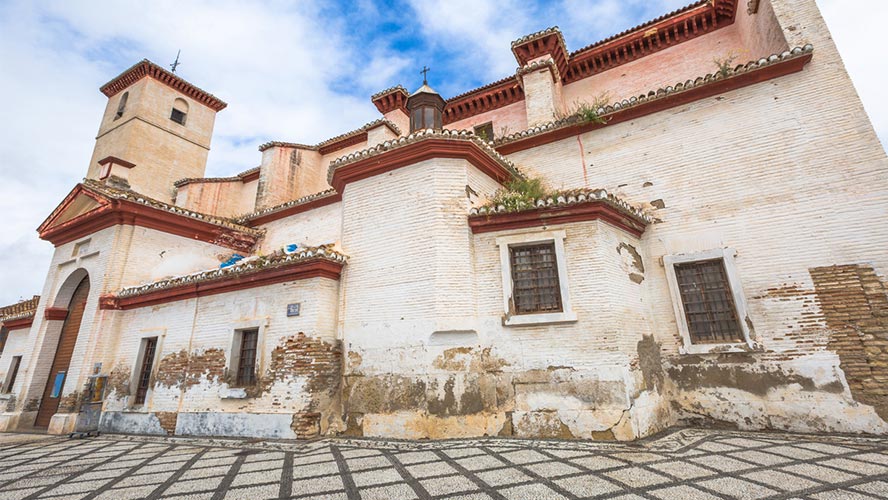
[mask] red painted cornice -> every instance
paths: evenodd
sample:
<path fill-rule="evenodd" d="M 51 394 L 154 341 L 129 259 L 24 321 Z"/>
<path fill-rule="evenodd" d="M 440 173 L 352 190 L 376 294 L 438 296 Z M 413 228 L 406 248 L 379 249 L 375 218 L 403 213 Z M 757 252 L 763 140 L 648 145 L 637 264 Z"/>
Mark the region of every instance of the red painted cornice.
<path fill-rule="evenodd" d="M 68 312 L 67 308 L 53 307 L 47 307 L 44 311 L 44 318 L 47 320 L 64 320 L 67 318 Z"/>
<path fill-rule="evenodd" d="M 326 143 L 318 148 L 320 154 L 325 155 L 345 148 L 351 146 L 367 142 L 368 138 L 368 133 L 364 131 L 330 142 Z"/>
<path fill-rule="evenodd" d="M 421 140 L 349 163 L 334 168 L 331 178 L 331 185 L 341 194 L 348 183 L 367 178 L 431 159 L 444 158 L 453 158 L 466 160 L 487 175 L 501 183 L 505 182 L 513 176 L 511 172 L 473 142 L 468 140 L 451 140 L 439 138 L 431 138 Z"/>
<path fill-rule="evenodd" d="M 570 54 L 567 71 L 563 73 L 566 84 L 597 74 L 714 31 L 732 24 L 735 18 L 737 0 L 712 0 L 697 3 L 636 27 L 614 36 L 578 50 Z"/>
<path fill-rule="evenodd" d="M 241 251 L 251 251 L 259 237 L 225 227 L 147 206 L 124 199 L 108 199 L 93 193 L 79 185 L 53 214 L 63 213 L 64 206 L 80 194 L 87 195 L 99 202 L 99 207 L 63 223 L 52 225 L 55 217 L 51 216 L 38 229 L 40 238 L 49 241 L 57 246 L 79 239 L 115 225 L 133 225 L 152 229 Z"/>
<path fill-rule="evenodd" d="M 482 113 L 524 100 L 524 94 L 523 89 L 516 78 L 512 76 L 447 100 L 445 106 L 443 114 L 443 122 L 446 125 Z"/>
<path fill-rule="evenodd" d="M 610 125 L 631 120 L 741 88 L 802 71 L 812 57 L 811 52 L 801 56 L 770 64 L 760 69 L 751 70 L 731 77 L 696 86 L 687 90 L 674 92 L 659 98 L 653 98 L 643 103 L 620 109 L 605 115 L 606 123 L 576 124 L 555 129 L 496 146 L 496 150 L 501 154 L 506 155 L 525 150 L 581 134 Z"/>
<path fill-rule="evenodd" d="M 306 202 L 302 204 L 294 205 L 275 211 L 262 214 L 248 220 L 249 225 L 254 227 L 297 214 L 309 211 L 321 207 L 340 202 L 342 199 L 342 194 L 338 192 L 329 196 L 320 197 Z"/>
<path fill-rule="evenodd" d="M 100 88 L 101 92 L 109 98 L 127 88 L 142 78 L 149 77 L 187 96 L 217 112 L 227 107 L 226 103 L 217 97 L 195 86 L 172 73 L 146 59 L 134 65 Z"/>
<path fill-rule="evenodd" d="M 34 317 L 30 315 L 29 317 L 12 320 L 7 320 L 2 322 L 2 324 L 6 329 L 10 331 L 15 330 L 26 328 L 30 328 L 33 323 Z"/>
<path fill-rule="evenodd" d="M 343 263 L 319 258 L 294 262 L 290 265 L 283 265 L 244 274 L 233 274 L 222 279 L 195 282 L 183 285 L 132 296 L 122 297 L 107 295 L 100 297 L 100 310 L 126 310 L 241 290 L 285 282 L 320 277 L 336 280 L 340 278 Z"/>
<path fill-rule="evenodd" d="M 469 225 L 473 233 L 483 233 L 506 230 L 537 227 L 545 225 L 549 225 L 596 220 L 602 220 L 639 238 L 644 231 L 645 226 L 607 203 L 598 200 L 561 207 L 551 207 L 515 212 L 497 214 L 475 215 L 469 216 Z"/>
<path fill-rule="evenodd" d="M 566 85 L 709 33 L 732 24 L 736 16 L 737 0 L 705 0 L 663 16 L 573 52 L 565 57 L 559 34 L 543 32 L 538 36 L 530 35 L 527 42 L 517 43 L 513 49 L 519 64 L 524 65 L 527 61 L 545 54 L 551 54 Z M 443 121 L 445 125 L 512 104 L 524 100 L 524 92 L 514 75 L 448 99 L 444 111 Z"/>
<path fill-rule="evenodd" d="M 136 165 L 132 163 L 122 159 L 112 156 L 108 156 L 98 161 L 98 164 L 103 166 L 106 164 L 110 163 L 113 165 L 119 165 L 126 168 L 132 168 L 136 166 Z"/>

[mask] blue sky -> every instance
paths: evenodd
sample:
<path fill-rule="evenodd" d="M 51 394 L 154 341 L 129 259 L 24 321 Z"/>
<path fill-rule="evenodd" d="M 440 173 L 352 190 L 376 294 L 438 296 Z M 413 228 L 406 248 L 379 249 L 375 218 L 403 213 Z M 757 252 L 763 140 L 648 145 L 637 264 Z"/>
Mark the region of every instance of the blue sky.
<path fill-rule="evenodd" d="M 61 1 L 0 0 L 0 95 L 8 96 L 0 126 L 0 210 L 5 215 L 0 251 L 6 263 L 0 267 L 0 306 L 41 292 L 53 246 L 36 238 L 35 228 L 85 174 L 105 101 L 97 88 L 143 57 L 167 66 L 181 48 L 180 76 L 228 101 L 230 107 L 218 114 L 207 176 L 224 176 L 259 165 L 257 146 L 268 139 L 313 143 L 355 128 L 379 116 L 369 99 L 370 94 L 399 83 L 411 90 L 421 84 L 420 68 L 430 66 L 429 82 L 447 97 L 513 74 L 516 64 L 510 50 L 511 40 L 553 25 L 560 26 L 571 51 L 683 6 L 691 0 L 563 0 L 547 1 L 513 0 L 384 1 L 316 2 L 205 0 L 148 0 L 121 2 L 73 0 Z M 880 85 L 887 75 L 886 62 L 867 33 L 879 33 L 888 15 L 888 1 L 856 0 L 853 11 L 839 0 L 818 1 L 883 143 L 888 137 L 888 100 L 882 98 Z"/>

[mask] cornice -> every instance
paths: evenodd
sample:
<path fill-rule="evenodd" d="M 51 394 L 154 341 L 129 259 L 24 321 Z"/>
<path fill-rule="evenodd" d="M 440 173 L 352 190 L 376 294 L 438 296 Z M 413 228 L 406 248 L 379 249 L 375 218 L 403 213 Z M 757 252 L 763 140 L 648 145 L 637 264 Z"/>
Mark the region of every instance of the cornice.
<path fill-rule="evenodd" d="M 737 66 L 725 75 L 715 73 L 682 82 L 598 108 L 598 114 L 606 123 L 580 123 L 576 117 L 569 117 L 537 126 L 520 132 L 496 139 L 493 144 L 501 154 L 509 154 L 535 147 L 613 124 L 637 118 L 772 79 L 802 71 L 812 57 L 813 46 L 808 45 Z"/>
<path fill-rule="evenodd" d="M 160 281 L 144 285 L 126 288 L 115 294 L 101 296 L 100 301 L 100 309 L 109 310 L 124 310 L 259 287 L 284 282 L 320 277 L 338 280 L 348 257 L 326 247 L 307 248 L 292 255 L 278 254 L 267 257 L 255 257 L 246 259 L 233 266 Z"/>
<path fill-rule="evenodd" d="M 596 190 L 579 190 L 534 200 L 516 210 L 510 210 L 503 206 L 485 206 L 471 209 L 469 216 L 469 225 L 474 233 L 481 233 L 565 223 L 595 220 L 602 220 L 640 238 L 646 226 L 653 222 L 653 219 L 623 200 L 602 189 Z"/>
<path fill-rule="evenodd" d="M 201 103 L 217 112 L 227 107 L 226 103 L 217 97 L 199 88 L 146 59 L 145 59 L 132 66 L 100 88 L 103 94 L 110 98 L 142 78 L 149 77 Z"/>
<path fill-rule="evenodd" d="M 328 181 L 338 192 L 342 193 L 346 184 L 434 158 L 455 158 L 464 159 L 495 180 L 502 183 L 513 177 L 521 175 L 510 162 L 471 132 L 467 131 L 432 130 L 428 129 L 395 140 L 387 141 L 374 147 L 347 155 L 331 162 L 328 172 Z"/>

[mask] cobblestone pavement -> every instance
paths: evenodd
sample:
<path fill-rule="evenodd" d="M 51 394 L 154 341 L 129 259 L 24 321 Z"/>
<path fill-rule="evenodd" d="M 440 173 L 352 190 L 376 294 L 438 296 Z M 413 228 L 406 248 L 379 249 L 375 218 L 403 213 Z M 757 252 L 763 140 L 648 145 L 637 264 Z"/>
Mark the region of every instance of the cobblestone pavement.
<path fill-rule="evenodd" d="M 571 442 L 539 440 L 475 439 L 428 442 L 358 439 L 326 439 L 308 442 L 285 442 L 117 436 L 105 436 L 81 440 L 25 434 L 0 434 L 0 499 L 133 499 L 137 498 L 232 499 L 306 498 L 382 500 L 413 499 L 569 499 L 586 498 L 657 499 L 772 498 L 857 499 L 888 498 L 888 439 L 681 429 L 638 443 Z"/>

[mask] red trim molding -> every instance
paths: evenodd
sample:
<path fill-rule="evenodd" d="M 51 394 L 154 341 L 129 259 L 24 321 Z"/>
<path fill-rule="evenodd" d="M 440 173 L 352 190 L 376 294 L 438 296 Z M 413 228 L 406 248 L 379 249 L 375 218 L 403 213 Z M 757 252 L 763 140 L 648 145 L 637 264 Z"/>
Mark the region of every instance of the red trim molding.
<path fill-rule="evenodd" d="M 523 89 L 515 77 L 509 77 L 472 91 L 447 100 L 443 113 L 443 124 L 448 124 L 521 101 L 525 98 Z"/>
<path fill-rule="evenodd" d="M 320 277 L 336 280 L 340 278 L 343 263 L 322 259 L 311 259 L 296 262 L 290 265 L 278 266 L 245 274 L 234 274 L 221 279 L 188 284 L 127 297 L 108 295 L 100 297 L 99 308 L 105 310 L 126 310 L 206 296 L 253 288 L 285 282 Z"/>
<path fill-rule="evenodd" d="M 567 126 L 497 146 L 497 150 L 500 154 L 507 155 L 585 133 L 606 126 L 635 119 L 648 115 L 748 86 L 802 71 L 812 57 L 811 52 L 801 56 L 768 65 L 763 68 L 747 72 L 711 83 L 697 86 L 690 89 L 669 94 L 664 97 L 652 99 L 640 104 L 618 110 L 606 115 L 607 124 L 596 123 Z"/>
<path fill-rule="evenodd" d="M 672 13 L 576 51 L 570 55 L 567 71 L 562 73 L 567 84 L 605 71 L 733 24 L 735 17 L 737 0 L 710 0 Z"/>
<path fill-rule="evenodd" d="M 255 217 L 248 220 L 249 225 L 254 227 L 297 214 L 309 211 L 318 208 L 336 203 L 341 202 L 342 198 L 342 194 L 338 192 L 329 196 L 316 198 L 305 203 L 291 206 L 280 210 L 266 213 Z"/>
<path fill-rule="evenodd" d="M 26 328 L 30 328 L 33 323 L 34 317 L 30 315 L 30 317 L 13 320 L 4 321 L 2 324 L 6 329 L 10 331 L 15 330 Z"/>
<path fill-rule="evenodd" d="M 737 0 L 704 0 L 578 50 L 566 56 L 566 60 L 562 60 L 564 51 L 559 33 L 555 32 L 532 36 L 527 41 L 514 46 L 513 51 L 520 65 L 525 65 L 527 61 L 548 53 L 552 54 L 565 85 L 574 82 L 714 31 L 732 24 L 736 16 Z M 524 100 L 524 93 L 516 78 L 511 76 L 446 100 L 443 121 L 445 125 Z"/>
<path fill-rule="evenodd" d="M 600 200 L 588 202 L 562 207 L 550 207 L 518 212 L 469 216 L 469 225 L 474 234 L 514 229 L 529 228 L 548 225 L 597 220 L 602 220 L 639 238 L 645 229 L 643 224 L 626 215 L 614 207 Z"/>
<path fill-rule="evenodd" d="M 53 307 L 47 307 L 44 312 L 44 318 L 47 320 L 64 320 L 67 318 L 68 312 L 67 308 Z"/>
<path fill-rule="evenodd" d="M 103 166 L 109 163 L 113 165 L 119 165 L 126 168 L 132 168 L 136 166 L 135 164 L 119 158 L 112 156 L 108 156 L 98 161 L 98 164 Z"/>
<path fill-rule="evenodd" d="M 325 155 L 345 148 L 351 146 L 367 142 L 368 138 L 368 133 L 365 131 L 363 132 L 348 136 L 336 141 L 325 144 L 319 147 L 318 150 L 320 154 Z"/>
<path fill-rule="evenodd" d="M 406 113 L 406 102 L 408 95 L 407 91 L 402 87 L 395 87 L 387 91 L 384 91 L 373 96 L 371 99 L 373 103 L 379 111 L 380 113 L 385 114 L 395 110 L 401 110 Z"/>
<path fill-rule="evenodd" d="M 248 172 L 248 173 L 238 176 L 243 183 L 247 183 L 258 180 L 260 176 L 260 169 L 256 169 Z"/>
<path fill-rule="evenodd" d="M 334 168 L 331 179 L 331 185 L 341 194 L 348 183 L 378 175 L 426 160 L 436 158 L 453 158 L 466 160 L 487 175 L 499 182 L 503 183 L 512 178 L 512 173 L 472 141 L 432 138 L 417 141 L 413 143 Z"/>
<path fill-rule="evenodd" d="M 145 59 L 131 67 L 115 78 L 101 87 L 100 91 L 109 98 L 115 95 L 144 77 L 150 77 L 187 96 L 217 112 L 227 107 L 226 103 L 217 97 L 195 86 L 157 65 Z"/>
<path fill-rule="evenodd" d="M 117 225 L 133 225 L 152 229 L 241 251 L 251 251 L 257 242 L 258 237 L 225 227 L 161 210 L 127 200 L 98 198 L 86 190 L 79 185 L 66 200 L 73 200 L 79 191 L 100 201 L 100 207 L 58 225 L 52 225 L 51 218 L 38 229 L 40 238 L 51 242 L 56 247 L 92 234 L 98 231 Z"/>

